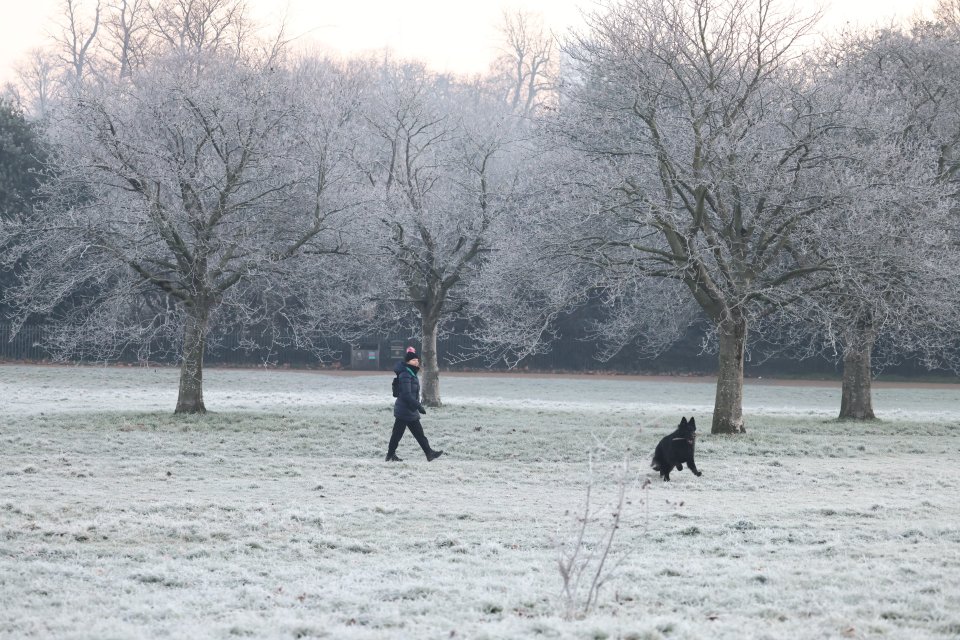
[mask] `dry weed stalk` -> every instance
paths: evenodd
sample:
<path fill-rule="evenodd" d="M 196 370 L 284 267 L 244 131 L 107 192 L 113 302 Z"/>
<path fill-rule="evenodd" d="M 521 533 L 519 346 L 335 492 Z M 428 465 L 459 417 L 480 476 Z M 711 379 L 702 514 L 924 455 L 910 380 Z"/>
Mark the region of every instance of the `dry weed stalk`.
<path fill-rule="evenodd" d="M 594 471 L 594 455 L 592 451 L 588 458 L 588 479 L 583 507 L 576 517 L 573 534 L 565 540 L 558 540 L 558 567 L 563 583 L 562 594 L 565 618 L 570 619 L 587 615 L 598 603 L 601 588 L 607 583 L 632 552 L 633 548 L 614 549 L 614 542 L 622 523 L 629 490 L 638 486 L 644 493 L 641 503 L 647 505 L 646 492 L 650 483 L 649 478 L 641 481 L 637 472 L 631 470 L 631 457 L 628 449 L 617 473 L 615 500 L 599 508 L 594 507 L 594 491 L 597 481 Z"/>

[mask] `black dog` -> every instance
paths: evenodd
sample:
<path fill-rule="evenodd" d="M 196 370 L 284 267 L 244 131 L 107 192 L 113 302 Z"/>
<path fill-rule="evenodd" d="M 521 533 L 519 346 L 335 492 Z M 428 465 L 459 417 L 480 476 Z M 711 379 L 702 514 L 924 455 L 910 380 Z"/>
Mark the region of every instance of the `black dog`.
<path fill-rule="evenodd" d="M 669 481 L 669 475 L 675 466 L 678 471 L 683 469 L 682 463 L 686 463 L 691 471 L 698 477 L 703 474 L 697 469 L 694 459 L 694 449 L 696 434 L 695 420 L 692 416 L 689 422 L 683 417 L 677 430 L 662 439 L 656 447 L 651 464 L 652 468 L 658 471 L 664 481 Z"/>

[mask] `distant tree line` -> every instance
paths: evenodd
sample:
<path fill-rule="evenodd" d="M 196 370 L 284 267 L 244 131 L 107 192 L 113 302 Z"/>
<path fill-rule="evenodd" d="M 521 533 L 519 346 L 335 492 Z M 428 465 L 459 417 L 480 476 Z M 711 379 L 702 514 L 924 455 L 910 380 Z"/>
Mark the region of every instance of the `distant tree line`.
<path fill-rule="evenodd" d="M 14 329 L 42 320 L 44 347 L 60 358 L 110 359 L 174 354 L 182 370 L 176 412 L 203 413 L 203 363 L 226 335 L 243 337 L 234 347 L 310 353 L 322 360 L 369 336 L 414 335 L 422 350 L 424 403 L 440 406 L 440 347 L 458 335 L 456 353 L 444 347 L 446 363 L 529 366 L 554 348 L 572 355 L 589 350 L 598 367 L 650 371 L 633 361 L 666 355 L 659 363 L 713 353 L 718 379 L 712 432 L 743 432 L 742 391 L 747 361 L 826 362 L 843 372 L 841 418 L 872 419 L 870 384 L 876 370 L 909 360 L 931 368 L 954 369 L 958 353 L 957 179 L 960 157 L 960 2 L 941 0 L 934 16 L 902 28 L 849 33 L 816 43 L 816 14 L 800 14 L 777 0 L 620 0 L 593 10 L 583 28 L 555 40 L 528 14 L 507 14 L 502 24 L 503 52 L 487 74 L 460 78 L 389 56 L 339 59 L 296 50 L 283 24 L 266 37 L 241 0 L 64 0 L 49 48 L 29 52 L 0 104 L 0 282 L 3 310 Z"/>

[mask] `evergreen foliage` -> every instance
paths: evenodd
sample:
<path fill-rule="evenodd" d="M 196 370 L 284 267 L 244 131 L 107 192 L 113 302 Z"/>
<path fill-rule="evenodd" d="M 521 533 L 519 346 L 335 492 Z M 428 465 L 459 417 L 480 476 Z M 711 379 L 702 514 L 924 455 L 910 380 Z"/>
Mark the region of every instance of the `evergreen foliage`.
<path fill-rule="evenodd" d="M 36 193 L 42 181 L 42 172 L 45 155 L 36 125 L 28 121 L 21 110 L 10 102 L 0 99 L 0 217 L 5 219 L 26 214 L 31 210 L 36 200 Z"/>

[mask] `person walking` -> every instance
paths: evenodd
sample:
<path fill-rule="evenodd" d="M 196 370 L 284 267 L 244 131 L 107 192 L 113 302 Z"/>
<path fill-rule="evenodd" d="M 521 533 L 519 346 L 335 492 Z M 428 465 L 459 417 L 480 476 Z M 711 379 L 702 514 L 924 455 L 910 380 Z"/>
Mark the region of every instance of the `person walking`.
<path fill-rule="evenodd" d="M 399 392 L 394 407 L 395 422 L 389 443 L 386 461 L 391 462 L 399 462 L 403 461 L 396 454 L 397 447 L 406 430 L 409 429 L 421 447 L 429 462 L 441 456 L 444 451 L 431 449 L 420 422 L 420 414 L 426 414 L 426 410 L 420 402 L 420 386 L 418 376 L 420 368 L 420 358 L 413 347 L 409 347 L 402 362 L 398 362 L 394 370 L 398 377 Z"/>

